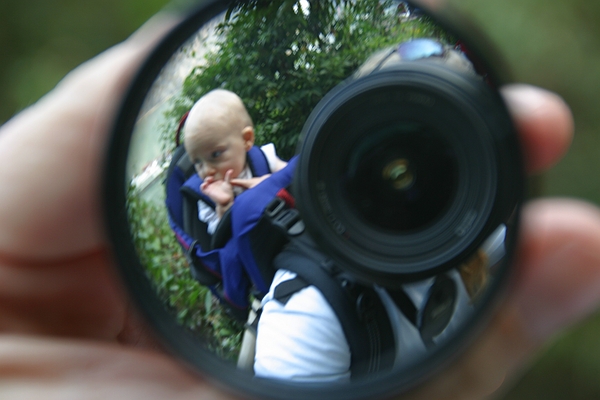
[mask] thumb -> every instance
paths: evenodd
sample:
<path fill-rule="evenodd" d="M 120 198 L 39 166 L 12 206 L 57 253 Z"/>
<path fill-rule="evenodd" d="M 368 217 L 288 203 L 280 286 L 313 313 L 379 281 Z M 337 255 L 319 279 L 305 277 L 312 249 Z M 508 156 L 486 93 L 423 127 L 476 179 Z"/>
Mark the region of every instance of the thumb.
<path fill-rule="evenodd" d="M 0 128 L 0 203 L 0 253 L 18 259 L 25 255 L 28 259 L 63 258 L 92 251 L 104 245 L 103 224 L 101 218 L 100 179 L 111 124 L 118 104 L 133 75 L 148 52 L 175 22 L 175 17 L 163 16 L 150 22 L 128 40 L 112 48 L 68 74 L 55 89 L 33 106 L 19 114 Z"/>

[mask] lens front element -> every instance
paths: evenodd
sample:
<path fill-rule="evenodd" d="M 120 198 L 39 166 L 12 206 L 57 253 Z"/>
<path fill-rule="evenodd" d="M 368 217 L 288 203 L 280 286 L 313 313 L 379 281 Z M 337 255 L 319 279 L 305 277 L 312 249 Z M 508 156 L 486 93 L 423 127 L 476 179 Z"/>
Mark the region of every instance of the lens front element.
<path fill-rule="evenodd" d="M 351 154 L 348 169 L 346 189 L 349 201 L 366 223 L 372 225 L 374 229 L 380 228 L 398 233 L 405 233 L 424 229 L 438 219 L 449 206 L 456 192 L 458 168 L 456 157 L 449 144 L 439 133 L 418 124 L 408 122 L 403 124 L 386 128 L 369 136 L 365 142 L 359 142 Z"/>

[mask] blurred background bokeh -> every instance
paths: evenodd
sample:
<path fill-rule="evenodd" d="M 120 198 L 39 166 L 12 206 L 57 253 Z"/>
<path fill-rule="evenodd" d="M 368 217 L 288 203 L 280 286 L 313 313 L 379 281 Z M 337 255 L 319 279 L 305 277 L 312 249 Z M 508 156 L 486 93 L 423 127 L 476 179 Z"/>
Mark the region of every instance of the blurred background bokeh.
<path fill-rule="evenodd" d="M 576 118 L 576 136 L 571 151 L 554 169 L 542 177 L 542 193 L 551 196 L 572 196 L 600 203 L 600 111 L 600 2 L 593 0 L 548 1 L 538 0 L 449 0 L 475 21 L 492 40 L 509 66 L 515 81 L 532 83 L 557 92 L 570 104 Z M 56 85 L 66 73 L 89 58 L 124 39 L 165 4 L 168 0 L 0 0 L 0 125 L 21 109 L 33 103 Z M 533 399 L 600 399 L 600 313 L 561 335 L 541 353 L 532 366 L 514 388 L 502 396 L 503 400 Z"/>

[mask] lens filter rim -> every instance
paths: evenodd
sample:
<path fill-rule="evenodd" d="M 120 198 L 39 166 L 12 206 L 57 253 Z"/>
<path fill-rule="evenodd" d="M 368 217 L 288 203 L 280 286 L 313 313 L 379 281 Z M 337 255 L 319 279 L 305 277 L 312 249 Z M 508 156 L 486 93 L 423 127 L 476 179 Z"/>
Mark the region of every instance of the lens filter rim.
<path fill-rule="evenodd" d="M 454 267 L 480 246 L 490 232 L 497 227 L 494 208 L 505 206 L 496 202 L 496 193 L 508 188 L 498 187 L 501 163 L 496 142 L 507 135 L 501 130 L 512 125 L 503 124 L 494 126 L 487 122 L 490 115 L 504 108 L 487 85 L 475 76 L 450 70 L 436 63 L 406 63 L 353 80 L 333 91 L 317 107 L 305 125 L 294 186 L 299 208 L 309 231 L 338 264 L 364 281 L 393 288 L 407 282 L 427 278 Z M 368 131 L 369 123 L 363 120 L 377 119 L 387 104 L 389 110 L 397 110 L 397 115 L 389 116 L 390 120 L 405 118 L 437 127 L 457 153 L 459 176 L 457 195 L 445 216 L 428 228 L 417 234 L 397 234 L 383 233 L 352 216 L 353 211 L 344 198 L 340 187 L 351 146 L 356 139 L 351 131 Z M 361 125 L 354 129 L 353 117 Z M 507 113 L 500 118 L 509 118 Z"/>

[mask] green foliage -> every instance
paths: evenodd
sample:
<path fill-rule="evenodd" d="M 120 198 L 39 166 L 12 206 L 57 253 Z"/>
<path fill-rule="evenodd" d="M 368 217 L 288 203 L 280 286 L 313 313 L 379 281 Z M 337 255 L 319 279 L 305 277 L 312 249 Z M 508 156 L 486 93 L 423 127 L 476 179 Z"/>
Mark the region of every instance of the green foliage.
<path fill-rule="evenodd" d="M 367 0 L 336 1 L 324 0 L 286 0 L 272 1 L 254 0 L 239 2 L 229 10 L 225 19 L 216 29 L 219 38 L 216 50 L 208 54 L 190 74 L 185 81 L 182 91 L 166 114 L 167 122 L 163 136 L 171 144 L 177 121 L 202 95 L 215 88 L 224 88 L 237 93 L 243 100 L 255 124 L 258 144 L 274 142 L 282 158 L 289 158 L 293 154 L 305 120 L 316 105 L 330 90 L 352 74 L 375 51 L 415 37 L 441 37 L 441 32 L 428 19 L 406 20 L 401 16 L 398 7 L 393 1 Z"/>
<path fill-rule="evenodd" d="M 128 196 L 128 214 L 134 241 L 140 260 L 156 290 L 157 294 L 179 323 L 204 342 L 218 355 L 228 359 L 236 360 L 241 340 L 242 328 L 227 315 L 218 301 L 206 287 L 202 286 L 192 278 L 187 260 L 169 227 L 165 205 L 145 200 L 136 192 L 135 188 L 130 188 Z"/>

